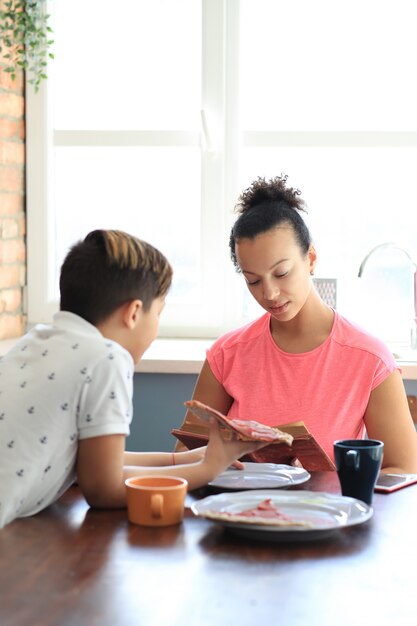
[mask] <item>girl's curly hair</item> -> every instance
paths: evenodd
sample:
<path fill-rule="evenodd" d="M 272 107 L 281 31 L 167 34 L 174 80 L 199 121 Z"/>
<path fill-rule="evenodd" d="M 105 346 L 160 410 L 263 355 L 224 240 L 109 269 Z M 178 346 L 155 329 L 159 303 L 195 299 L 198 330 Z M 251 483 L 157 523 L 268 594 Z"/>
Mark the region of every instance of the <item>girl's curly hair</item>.
<path fill-rule="evenodd" d="M 241 194 L 235 207 L 235 212 L 240 214 L 232 228 L 229 241 L 231 257 L 236 269 L 240 271 L 235 250 L 236 243 L 239 239 L 246 238 L 253 239 L 258 235 L 285 224 L 293 228 L 297 240 L 304 254 L 308 252 L 311 242 L 311 236 L 307 227 L 299 212 L 302 211 L 306 212 L 305 203 L 300 197 L 300 190 L 290 187 L 286 188 L 287 175 L 282 174 L 269 180 L 259 177 Z"/>
<path fill-rule="evenodd" d="M 269 201 L 280 202 L 284 202 L 293 209 L 305 211 L 305 203 L 300 197 L 301 192 L 297 189 L 291 187 L 287 188 L 286 183 L 288 176 L 282 173 L 281 175 L 271 179 L 268 181 L 264 178 L 259 177 L 241 194 L 235 207 L 235 212 L 242 213 L 254 207 Z"/>

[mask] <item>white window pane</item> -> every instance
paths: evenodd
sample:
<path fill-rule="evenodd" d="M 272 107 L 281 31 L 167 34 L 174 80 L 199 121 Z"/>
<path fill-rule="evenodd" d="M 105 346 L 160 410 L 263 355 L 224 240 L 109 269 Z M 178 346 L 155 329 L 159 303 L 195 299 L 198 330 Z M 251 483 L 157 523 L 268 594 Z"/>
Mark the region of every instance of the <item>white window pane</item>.
<path fill-rule="evenodd" d="M 372 248 L 384 242 L 393 242 L 405 249 L 417 263 L 417 225 L 412 187 L 409 182 L 414 179 L 417 148 L 282 148 L 260 149 L 244 149 L 242 156 L 241 189 L 245 188 L 259 176 L 270 178 L 285 172 L 289 176 L 287 184 L 300 189 L 308 208 L 307 220 L 318 252 L 317 276 L 337 279 L 337 298 L 339 310 L 387 340 L 408 343 L 413 309 L 413 265 L 408 262 L 405 255 L 388 249 L 371 260 L 362 277 L 357 278 L 361 261 Z"/>
<path fill-rule="evenodd" d="M 142 129 L 198 129 L 201 97 L 201 1 L 195 0 L 75 0 L 60 0 L 54 3 L 54 43 L 55 60 L 51 66 L 54 83 L 54 126 L 61 129 Z"/>
<path fill-rule="evenodd" d="M 55 226 L 57 285 L 59 269 L 63 259 L 72 244 L 85 237 L 89 231 L 99 228 L 124 230 L 147 241 L 161 250 L 174 267 L 174 281 L 169 296 L 171 302 L 180 305 L 186 303 L 200 291 L 200 260 L 199 256 L 200 228 L 200 154 L 198 149 L 134 148 L 57 148 L 55 152 L 56 167 L 56 203 Z"/>
<path fill-rule="evenodd" d="M 241 108 L 243 128 L 254 130 L 400 130 L 415 129 L 415 113 L 417 109 L 417 82 L 413 79 L 417 54 L 417 39 L 415 35 L 415 0 L 353 0 L 343 3 L 330 0 L 242 0 L 241 17 Z"/>

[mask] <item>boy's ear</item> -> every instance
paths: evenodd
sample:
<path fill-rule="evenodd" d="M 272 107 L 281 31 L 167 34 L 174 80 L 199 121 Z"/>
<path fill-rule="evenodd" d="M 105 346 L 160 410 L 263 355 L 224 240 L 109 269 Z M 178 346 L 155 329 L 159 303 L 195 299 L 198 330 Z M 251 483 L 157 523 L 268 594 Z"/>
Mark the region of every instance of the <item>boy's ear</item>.
<path fill-rule="evenodd" d="M 133 329 L 136 325 L 139 319 L 143 309 L 143 303 L 140 299 L 136 299 L 126 303 L 123 312 L 123 320 L 125 324 L 129 329 Z"/>

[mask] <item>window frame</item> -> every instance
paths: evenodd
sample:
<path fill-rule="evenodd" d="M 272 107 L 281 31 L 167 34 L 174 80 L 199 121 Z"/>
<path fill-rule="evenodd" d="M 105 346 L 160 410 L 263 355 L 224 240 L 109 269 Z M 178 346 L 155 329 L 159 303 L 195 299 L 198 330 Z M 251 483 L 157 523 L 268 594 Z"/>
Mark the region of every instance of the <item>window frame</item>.
<path fill-rule="evenodd" d="M 192 328 L 175 325 L 166 320 L 167 312 L 161 318 L 160 337 L 215 337 L 225 331 L 246 321 L 242 315 L 244 292 L 243 282 L 237 281 L 229 259 L 227 245 L 219 246 L 219 232 L 226 233 L 232 218 L 232 209 L 239 194 L 239 159 L 242 149 L 280 147 L 355 147 L 417 147 L 417 131 L 252 131 L 241 128 L 239 112 L 239 20 L 240 0 L 202 0 L 202 69 L 201 132 L 173 131 L 74 131 L 53 130 L 51 120 L 52 116 L 53 62 L 48 67 L 49 80 L 43 82 L 37 95 L 30 84 L 26 87 L 26 197 L 27 219 L 27 283 L 26 296 L 28 325 L 50 321 L 58 303 L 53 298 L 53 187 L 54 173 L 53 146 L 98 146 L 102 145 L 121 146 L 173 145 L 199 146 L 201 150 L 201 235 L 200 243 L 203 280 L 207 293 L 214 294 L 221 314 L 222 323 L 210 326 L 195 324 Z M 223 286 L 219 284 L 212 264 L 221 274 Z M 49 1 L 47 9 L 53 19 L 53 3 Z"/>
<path fill-rule="evenodd" d="M 201 148 L 201 222 L 200 245 L 203 282 L 209 292 L 218 293 L 213 265 L 220 271 L 223 262 L 227 262 L 227 250 L 220 253 L 216 241 L 219 229 L 225 229 L 225 221 L 236 196 L 237 119 L 235 113 L 237 97 L 232 97 L 234 90 L 233 78 L 236 59 L 236 42 L 238 0 L 202 0 L 202 69 L 201 132 L 183 131 L 113 131 L 61 130 L 52 128 L 52 103 L 54 63 L 50 62 L 48 68 L 48 80 L 42 83 L 39 92 L 35 94 L 31 86 L 27 83 L 26 98 L 26 119 L 27 123 L 26 146 L 27 270 L 26 304 L 28 325 L 50 322 L 59 305 L 53 297 L 54 271 L 53 202 L 54 160 L 53 151 L 55 146 L 196 146 Z M 161 319 L 160 336 L 178 336 L 214 337 L 227 327 L 238 314 L 238 306 L 232 308 L 219 304 L 222 309 L 223 324 L 210 327 L 197 324 L 192 327 L 183 328 L 166 322 L 166 311 Z M 51 15 L 51 24 L 53 29 L 53 2 L 46 9 Z M 219 296 L 219 303 L 225 300 Z"/>

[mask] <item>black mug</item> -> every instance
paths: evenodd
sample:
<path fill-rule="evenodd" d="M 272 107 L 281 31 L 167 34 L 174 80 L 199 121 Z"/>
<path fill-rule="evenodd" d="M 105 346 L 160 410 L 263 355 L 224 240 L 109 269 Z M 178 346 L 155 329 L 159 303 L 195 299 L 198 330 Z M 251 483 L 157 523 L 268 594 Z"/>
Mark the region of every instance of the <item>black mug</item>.
<path fill-rule="evenodd" d="M 335 462 L 341 488 L 343 495 L 358 499 L 371 506 L 374 489 L 379 474 L 382 462 L 384 446 L 383 442 L 378 440 L 364 439 L 358 440 L 352 439 L 350 440 L 339 440 L 334 442 L 334 450 Z"/>

